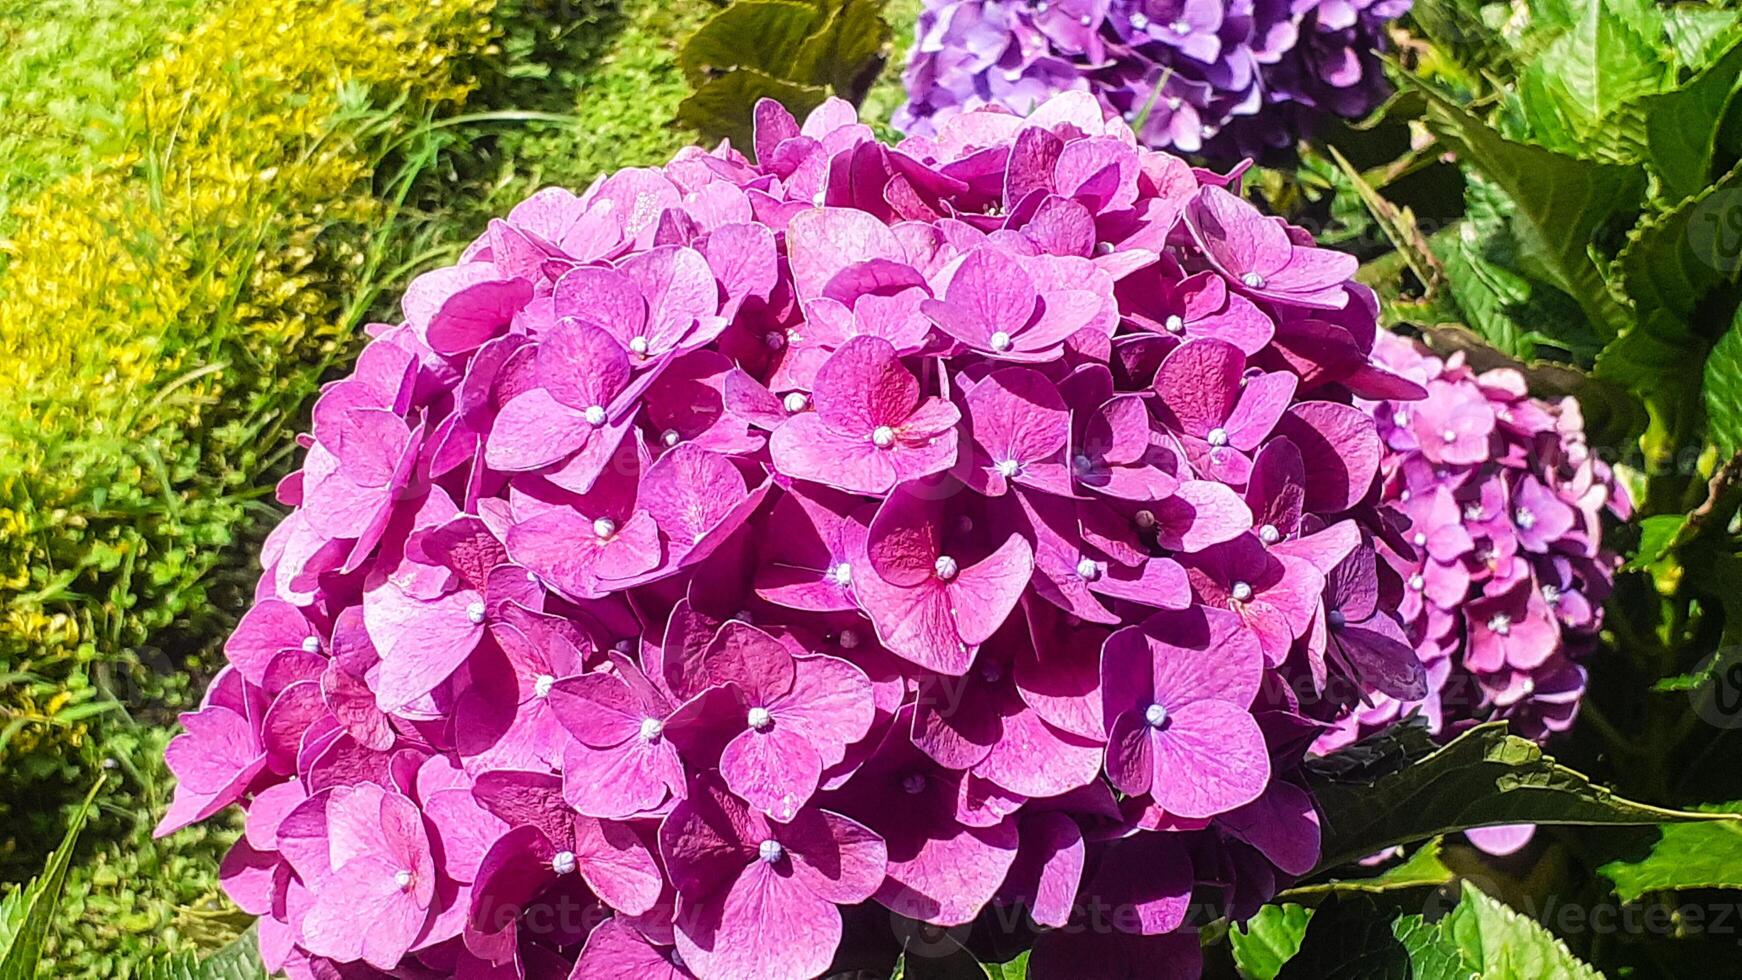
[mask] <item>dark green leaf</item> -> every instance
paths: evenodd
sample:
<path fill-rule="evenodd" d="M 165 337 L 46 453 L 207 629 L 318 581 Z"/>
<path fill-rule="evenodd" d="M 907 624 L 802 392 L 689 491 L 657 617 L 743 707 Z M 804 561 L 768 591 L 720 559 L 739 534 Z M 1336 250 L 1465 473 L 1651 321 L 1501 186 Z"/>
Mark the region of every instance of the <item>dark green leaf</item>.
<path fill-rule="evenodd" d="M 1636 307 L 1642 323 L 1658 310 L 1667 311 L 1683 322 L 1691 321 L 1697 300 L 1734 273 L 1742 256 L 1742 183 L 1742 166 L 1737 166 L 1701 193 L 1683 200 L 1667 210 L 1648 215 L 1631 233 L 1616 261 L 1619 287 Z"/>
<path fill-rule="evenodd" d="M 728 138 L 737 146 L 748 148 L 752 141 L 754 104 L 763 97 L 775 99 L 800 118 L 828 98 L 824 87 L 800 85 L 748 68 L 740 68 L 702 84 L 678 106 L 678 121 L 712 138 Z"/>
<path fill-rule="evenodd" d="M 1578 959 L 1551 933 L 1542 926 L 1482 892 L 1466 881 L 1459 904 L 1440 924 L 1439 933 L 1453 941 L 1465 960 L 1482 980 L 1535 980 L 1552 977 L 1558 980 L 1603 980 L 1602 975 Z"/>
<path fill-rule="evenodd" d="M 1412 980 L 1474 980 L 1480 975 L 1473 965 L 1438 925 L 1427 923 L 1421 915 L 1405 915 L 1393 924 L 1394 935 L 1408 953 L 1412 972 Z"/>
<path fill-rule="evenodd" d="M 1640 168 L 1580 160 L 1538 147 L 1507 140 L 1468 111 L 1417 81 L 1413 83 L 1425 93 L 1427 123 L 1462 159 L 1492 181 L 1513 205 L 1510 226 L 1520 245 L 1519 258 L 1522 270 L 1555 285 L 1578 303 L 1601 337 L 1612 338 L 1632 324 L 1632 317 L 1608 291 L 1603 278 L 1589 251 L 1598 228 L 1617 214 L 1636 209 L 1644 192 L 1645 176 Z"/>
<path fill-rule="evenodd" d="M 1660 829 L 1661 837 L 1646 857 L 1637 861 L 1615 860 L 1597 869 L 1614 883 L 1617 895 L 1624 901 L 1635 901 L 1647 893 L 1678 890 L 1711 888 L 1742 889 L 1742 822 L 1664 825 Z M 1708 808 L 1715 812 L 1742 814 L 1742 801 Z"/>
<path fill-rule="evenodd" d="M 890 39 L 890 30 L 883 17 L 884 0 L 847 0 L 831 14 L 827 24 L 807 41 L 797 55 L 791 77 L 803 83 L 830 85 L 836 93 L 854 102 L 859 100 L 881 60 L 886 45 Z"/>
<path fill-rule="evenodd" d="M 1437 47 L 1448 53 L 1464 68 L 1479 71 L 1492 67 L 1506 57 L 1509 45 L 1499 31 L 1489 26 L 1482 17 L 1482 0 L 1417 0 L 1410 12 L 1411 19 L 1418 30 Z"/>
<path fill-rule="evenodd" d="M 1264 905 L 1249 921 L 1231 929 L 1228 934 L 1235 963 L 1242 976 L 1254 980 L 1274 980 L 1284 965 L 1299 951 L 1313 913 L 1312 909 L 1293 904 Z"/>
<path fill-rule="evenodd" d="M 1703 390 L 1711 440 L 1727 455 L 1742 450 L 1742 309 L 1729 329 L 1713 348 L 1705 363 Z"/>
<path fill-rule="evenodd" d="M 72 817 L 61 843 L 50 856 L 41 876 L 24 885 L 15 887 L 0 903 L 0 980 L 35 980 L 44 945 L 50 933 L 72 861 L 72 853 L 96 795 L 103 783 L 99 778 Z"/>
<path fill-rule="evenodd" d="M 1330 146 L 1329 151 L 1343 175 L 1353 188 L 1361 201 L 1388 239 L 1430 296 L 1438 291 L 1444 279 L 1444 270 L 1417 226 L 1414 216 L 1407 208 L 1400 209 L 1380 195 L 1336 147 Z"/>
<path fill-rule="evenodd" d="M 1314 776 L 1311 787 L 1319 805 L 1323 837 L 1319 870 L 1333 868 L 1395 845 L 1475 827 L 1520 823 L 1553 824 L 1653 824 L 1672 821 L 1712 819 L 1706 815 L 1669 810 L 1623 799 L 1549 757 L 1533 742 L 1507 733 L 1505 723 L 1491 723 L 1471 729 L 1429 756 L 1369 778 Z"/>
<path fill-rule="evenodd" d="M 821 24 L 822 18 L 813 4 L 796 0 L 736 0 L 702 24 L 682 47 L 678 58 L 679 64 L 692 86 L 701 86 L 709 80 L 735 68 L 751 68 L 777 78 L 790 78 L 793 63 L 805 41 Z"/>
<path fill-rule="evenodd" d="M 1668 200 L 1679 200 L 1702 192 L 1711 173 L 1718 125 L 1732 99 L 1742 75 L 1742 40 L 1731 44 L 1718 61 L 1678 89 L 1638 99 L 1636 109 L 1646 125 L 1647 164 L 1658 174 Z"/>
<path fill-rule="evenodd" d="M 1365 898 L 1345 898 L 1322 906 L 1314 912 L 1296 954 L 1285 962 L 1274 980 L 1408 980 L 1411 976 L 1409 953 L 1391 929 L 1396 912 L 1385 913 L 1373 902 Z"/>

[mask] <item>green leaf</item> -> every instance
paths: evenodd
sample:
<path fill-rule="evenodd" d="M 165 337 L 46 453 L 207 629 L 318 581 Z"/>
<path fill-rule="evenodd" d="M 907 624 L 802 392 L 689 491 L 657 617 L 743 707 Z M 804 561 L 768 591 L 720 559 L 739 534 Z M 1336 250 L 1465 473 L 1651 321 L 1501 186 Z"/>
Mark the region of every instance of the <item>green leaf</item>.
<path fill-rule="evenodd" d="M 1417 226 L 1414 216 L 1408 208 L 1398 208 L 1378 193 L 1336 147 L 1328 146 L 1329 152 L 1363 204 L 1430 297 L 1437 292 L 1444 281 L 1445 271 Z"/>
<path fill-rule="evenodd" d="M 1542 926 L 1482 892 L 1467 881 L 1463 883 L 1461 901 L 1440 925 L 1440 934 L 1452 939 L 1464 958 L 1482 980 L 1535 980 L 1552 977 L 1562 980 L 1603 980 L 1602 975 L 1572 955 L 1563 943 Z"/>
<path fill-rule="evenodd" d="M 1469 960 L 1437 924 L 1428 924 L 1421 915 L 1405 915 L 1393 924 L 1393 933 L 1408 953 L 1411 967 L 1411 980 L 1473 980 L 1480 975 Z"/>
<path fill-rule="evenodd" d="M 1025 950 L 1011 961 L 1003 963 L 982 963 L 989 980 L 1025 980 L 1028 974 L 1029 951 Z"/>
<path fill-rule="evenodd" d="M 65 885 L 76 843 L 103 780 L 99 778 L 71 819 L 61 843 L 49 857 L 42 875 L 23 886 L 15 887 L 0 903 L 0 980 L 34 980 L 45 943 L 49 935 Z"/>
<path fill-rule="evenodd" d="M 1742 259 L 1742 193 L 1742 164 L 1720 177 L 1713 185 L 1665 210 L 1649 215 L 1632 231 L 1616 260 L 1619 287 L 1636 308 L 1642 323 L 1658 311 L 1666 311 L 1685 323 L 1691 323 L 1698 299 L 1735 274 Z"/>
<path fill-rule="evenodd" d="M 1727 45 L 1738 24 L 1737 11 L 1703 3 L 1681 3 L 1665 10 L 1665 26 L 1680 65 L 1685 68 L 1699 70 L 1710 64 Z"/>
<path fill-rule="evenodd" d="M 134 975 L 135 980 L 263 980 L 268 975 L 260 959 L 254 930 L 250 929 L 225 947 L 203 959 L 193 953 L 171 956 L 140 966 Z"/>
<path fill-rule="evenodd" d="M 1685 514 L 1665 514 L 1645 518 L 1638 522 L 1641 536 L 1639 545 L 1634 554 L 1623 568 L 1630 571 L 1642 570 L 1657 562 L 1668 552 L 1687 522 Z"/>
<path fill-rule="evenodd" d="M 1546 756 L 1534 742 L 1507 733 L 1505 722 L 1495 722 L 1473 728 L 1431 754 L 1377 774 L 1361 771 L 1329 774 L 1317 769 L 1310 783 L 1322 817 L 1321 872 L 1395 845 L 1471 828 L 1516 823 L 1641 825 L 1674 821 L 1715 819 L 1710 815 L 1675 811 L 1626 800 Z"/>
<path fill-rule="evenodd" d="M 1647 893 L 1706 888 L 1742 889 L 1742 823 L 1669 824 L 1660 828 L 1661 837 L 1647 856 L 1637 861 L 1615 860 L 1599 867 L 1598 871 L 1614 883 L 1616 893 L 1624 902 L 1636 901 Z M 1742 815 L 1742 802 L 1734 802 L 1701 809 Z"/>
<path fill-rule="evenodd" d="M 1705 363 L 1703 388 L 1710 438 L 1726 456 L 1742 449 L 1742 310 L 1739 310 L 1730 328 L 1712 349 Z"/>
<path fill-rule="evenodd" d="M 1590 134 L 1602 126 L 1613 127 L 1605 119 L 1627 101 L 1660 90 L 1669 68 L 1667 58 L 1655 48 L 1649 36 L 1641 30 L 1640 15 L 1630 0 L 1586 0 L 1573 27 L 1555 38 L 1523 71 L 1523 79 L 1540 78 L 1540 87 L 1525 87 L 1529 97 L 1548 97 L 1579 133 Z"/>
<path fill-rule="evenodd" d="M 796 116 L 801 118 L 827 98 L 827 90 L 820 86 L 802 85 L 774 77 L 750 68 L 739 68 L 703 83 L 679 105 L 677 120 L 711 138 L 728 138 L 737 146 L 748 148 L 752 145 L 754 104 L 763 97 L 777 100 Z"/>
<path fill-rule="evenodd" d="M 1415 27 L 1436 46 L 1449 54 L 1464 68 L 1478 71 L 1492 67 L 1505 59 L 1510 47 L 1504 37 L 1483 19 L 1481 0 L 1418 0 L 1411 9 L 1410 16 Z"/>
<path fill-rule="evenodd" d="M 1646 124 L 1647 165 L 1660 176 L 1667 199 L 1678 200 L 1700 193 L 1711 173 L 1718 127 L 1742 77 L 1742 39 L 1731 44 L 1718 61 L 1677 89 L 1639 99 L 1635 109 Z"/>
<path fill-rule="evenodd" d="M 701 86 L 709 80 L 736 68 L 750 68 L 778 78 L 790 78 L 793 63 L 804 43 L 823 21 L 815 5 L 801 0 L 737 0 L 704 22 L 681 48 L 677 59 L 691 86 Z"/>
<path fill-rule="evenodd" d="M 1559 288 L 1576 301 L 1602 338 L 1611 339 L 1633 324 L 1628 311 L 1606 290 L 1604 279 L 1589 251 L 1599 227 L 1616 215 L 1636 208 L 1644 195 L 1645 177 L 1640 167 L 1597 163 L 1566 156 L 1535 146 L 1507 140 L 1475 116 L 1417 80 L 1409 81 L 1425 94 L 1427 123 L 1456 154 L 1495 184 L 1513 206 L 1509 224 L 1520 246 L 1518 259 L 1523 270 Z"/>
<path fill-rule="evenodd" d="M 1263 906 L 1252 918 L 1228 932 L 1235 964 L 1242 976 L 1254 980 L 1274 980 L 1284 965 L 1299 951 L 1313 913 L 1312 909 L 1293 904 Z"/>
<path fill-rule="evenodd" d="M 1275 980 L 1410 980 L 1409 953 L 1392 930 L 1391 923 L 1397 913 L 1384 914 L 1370 898 L 1345 898 L 1320 907 L 1313 913 L 1296 954 L 1287 960 L 1274 976 Z"/>
<path fill-rule="evenodd" d="M 827 24 L 809 39 L 798 53 L 791 77 L 800 82 L 830 85 L 836 93 L 854 102 L 859 101 L 882 63 L 882 56 L 892 34 L 883 17 L 884 0 L 846 0 L 831 16 Z"/>

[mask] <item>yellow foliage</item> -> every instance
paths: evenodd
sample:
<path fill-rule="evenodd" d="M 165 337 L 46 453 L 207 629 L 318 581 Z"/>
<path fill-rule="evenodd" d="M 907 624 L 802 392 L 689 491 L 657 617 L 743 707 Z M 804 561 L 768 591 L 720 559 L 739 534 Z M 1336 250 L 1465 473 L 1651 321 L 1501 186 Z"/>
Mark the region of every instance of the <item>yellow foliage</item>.
<path fill-rule="evenodd" d="M 135 97 L 125 111 L 126 148 L 96 168 L 66 177 L 15 209 L 12 236 L 0 246 L 0 498 L 0 671 L 28 670 L 77 687 L 86 661 L 125 654 L 166 623 L 200 611 L 203 578 L 243 522 L 243 500 L 283 446 L 302 403 L 316 388 L 321 361 L 349 341 L 339 330 L 385 208 L 372 181 L 385 146 L 426 117 L 459 106 L 474 83 L 465 67 L 493 42 L 492 0 L 229 0 L 140 71 Z M 39 691 L 0 699 L 0 726 L 6 711 L 68 703 Z"/>

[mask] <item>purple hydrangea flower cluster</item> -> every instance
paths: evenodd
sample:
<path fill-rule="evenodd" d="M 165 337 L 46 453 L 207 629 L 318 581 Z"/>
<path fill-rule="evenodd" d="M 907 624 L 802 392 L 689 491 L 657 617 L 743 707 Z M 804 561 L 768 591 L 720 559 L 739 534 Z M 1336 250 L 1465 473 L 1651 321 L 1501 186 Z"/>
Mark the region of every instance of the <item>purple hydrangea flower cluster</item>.
<path fill-rule="evenodd" d="M 932 134 L 943 119 L 985 105 L 999 105 L 1023 114 L 1059 91 L 1088 91 L 1135 126 L 1142 119 L 1140 138 L 1150 146 L 1227 159 L 1287 146 L 1322 113 L 1355 118 L 1375 108 L 1390 92 L 1377 52 L 1386 47 L 1385 25 L 1410 10 L 1408 0 L 925 0 L 905 77 L 909 100 L 895 115 L 894 126 L 909 134 Z"/>
<path fill-rule="evenodd" d="M 377 325 L 351 376 L 326 386 L 315 407 L 303 467 L 278 488 L 293 511 L 268 539 L 256 603 L 226 644 L 229 662 L 168 752 L 179 785 L 162 833 L 241 803 L 247 829 L 221 869 L 229 894 L 255 916 L 266 963 L 293 976 L 809 978 L 827 970 L 843 935 L 842 907 L 866 904 L 906 920 L 954 927 L 995 906 L 1026 911 L 1036 977 L 1080 976 L 1086 962 L 1194 976 L 1198 952 L 1186 915 L 1196 889 L 1243 915 L 1318 860 L 1318 819 L 1298 769 L 1321 725 L 1306 716 L 1334 679 L 1420 699 L 1426 681 L 1381 585 L 1378 428 L 1352 400 L 1419 398 L 1421 387 L 1374 362 L 1375 297 L 1350 279 L 1356 263 L 1240 199 L 1238 181 L 1148 150 L 1086 95 L 1045 102 L 1029 120 L 999 111 L 968 112 L 892 149 L 834 100 L 800 124 L 771 101 L 758 106 L 753 162 L 728 146 L 605 177 L 581 195 L 545 189 L 490 226 L 455 265 L 416 279 L 397 325 Z"/>
<path fill-rule="evenodd" d="M 1602 514 L 1627 519 L 1630 502 L 1610 468 L 1589 449 L 1577 400 L 1568 397 L 1555 405 L 1529 397 L 1524 377 L 1512 368 L 1476 373 L 1458 353 L 1442 360 L 1401 337 L 1382 335 L 1374 355 L 1392 370 L 1426 387 L 1426 399 L 1408 404 L 1384 400 L 1368 403 L 1387 446 L 1383 469 L 1385 500 L 1402 515 L 1413 552 L 1387 553 L 1406 585 L 1401 609 L 1433 689 L 1427 698 L 1411 702 L 1375 694 L 1320 740 L 1320 749 L 1333 749 L 1413 711 L 1421 713 L 1435 733 L 1452 733 L 1475 721 L 1504 717 L 1518 733 L 1540 740 L 1572 726 L 1587 677 L 1579 661 L 1594 648 L 1619 557 L 1602 547 Z"/>

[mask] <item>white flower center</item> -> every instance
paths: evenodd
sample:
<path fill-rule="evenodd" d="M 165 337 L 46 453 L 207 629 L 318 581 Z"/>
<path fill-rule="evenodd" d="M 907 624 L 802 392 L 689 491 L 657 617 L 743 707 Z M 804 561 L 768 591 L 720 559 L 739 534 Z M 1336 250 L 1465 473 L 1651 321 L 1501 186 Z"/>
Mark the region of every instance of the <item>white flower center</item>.
<path fill-rule="evenodd" d="M 782 845 L 778 841 L 771 839 L 765 839 L 758 844 L 758 856 L 761 861 L 772 864 L 780 860 L 784 852 Z"/>
<path fill-rule="evenodd" d="M 607 539 L 613 536 L 618 528 L 613 519 L 601 517 L 594 520 L 592 524 L 593 531 L 597 538 Z"/>
<path fill-rule="evenodd" d="M 681 439 L 681 435 L 676 429 L 667 429 L 662 431 L 660 438 L 663 445 L 669 448 L 677 445 Z"/>
<path fill-rule="evenodd" d="M 663 729 L 663 723 L 660 719 L 649 717 L 643 720 L 640 726 L 639 734 L 642 739 L 649 742 L 655 741 L 661 736 Z"/>
<path fill-rule="evenodd" d="M 1535 688 L 1535 684 L 1533 679 L 1526 677 L 1521 684 L 1522 697 L 1530 697 L 1534 692 Z"/>
<path fill-rule="evenodd" d="M 786 339 L 784 335 L 779 332 L 771 331 L 765 334 L 764 339 L 765 346 L 771 350 L 781 350 L 786 344 Z"/>
<path fill-rule="evenodd" d="M 1449 445 L 1456 442 L 1458 438 L 1456 431 L 1448 428 L 1441 433 L 1441 438 L 1444 443 Z"/>
<path fill-rule="evenodd" d="M 826 190 L 819 190 L 813 197 L 813 204 L 818 207 L 822 207 L 826 199 Z"/>
<path fill-rule="evenodd" d="M 1410 423 L 1410 414 L 1405 410 L 1399 409 L 1394 414 L 1392 418 L 1393 424 L 1400 428 L 1407 427 Z"/>
<path fill-rule="evenodd" d="M 1098 578 L 1100 574 L 1100 564 L 1090 557 L 1082 557 L 1076 565 L 1076 572 L 1079 577 L 1087 581 L 1092 581 Z"/>
<path fill-rule="evenodd" d="M 1254 594 L 1252 586 L 1248 583 L 1243 581 L 1235 581 L 1230 591 L 1232 598 L 1236 601 L 1242 602 L 1249 601 Z"/>
<path fill-rule="evenodd" d="M 1177 315 L 1169 315 L 1164 322 L 1164 327 L 1169 333 L 1178 334 L 1183 332 L 1185 324 L 1182 317 Z"/>
<path fill-rule="evenodd" d="M 649 339 L 644 336 L 636 336 L 631 339 L 629 343 L 629 347 L 632 352 L 639 355 L 645 355 L 650 348 Z"/>
<path fill-rule="evenodd" d="M 1077 454 L 1072 461 L 1074 469 L 1079 473 L 1085 473 L 1090 472 L 1093 468 L 1093 460 L 1085 454 Z"/>
<path fill-rule="evenodd" d="M 1346 624 L 1346 615 L 1339 609 L 1333 609 L 1328 612 L 1327 617 L 1330 626 L 1334 629 L 1340 629 Z"/>
<path fill-rule="evenodd" d="M 578 867 L 577 856 L 571 851 L 566 850 L 557 853 L 553 858 L 551 864 L 552 870 L 559 875 L 566 875 L 574 873 Z"/>
<path fill-rule="evenodd" d="M 764 707 L 756 706 L 750 708 L 747 713 L 747 723 L 750 728 L 759 731 L 765 731 L 772 725 L 771 713 Z"/>
<path fill-rule="evenodd" d="M 783 407 L 790 414 L 795 414 L 804 410 L 808 404 L 808 400 L 805 394 L 801 392 L 790 392 L 783 398 Z"/>
<path fill-rule="evenodd" d="M 841 562 L 833 567 L 830 572 L 831 579 L 839 586 L 846 586 L 851 583 L 852 571 L 850 564 L 846 562 Z"/>
<path fill-rule="evenodd" d="M 895 443 L 895 433 L 892 427 L 884 425 L 875 427 L 871 435 L 871 442 L 880 448 L 889 448 Z"/>
<path fill-rule="evenodd" d="M 486 605 L 481 601 L 474 601 L 468 605 L 465 612 L 468 620 L 474 625 L 483 623 L 486 617 Z"/>
<path fill-rule="evenodd" d="M 1281 532 L 1275 525 L 1267 523 L 1258 528 L 1258 533 L 1261 541 L 1267 544 L 1275 544 L 1281 539 Z"/>
<path fill-rule="evenodd" d="M 1263 276 L 1255 272 L 1247 272 L 1242 275 L 1241 280 L 1243 284 L 1250 288 L 1261 288 L 1265 285 L 1265 280 Z M 1206 127 L 1206 129 L 1213 129 L 1213 127 Z"/>
<path fill-rule="evenodd" d="M 1214 447 L 1221 447 L 1227 445 L 1229 440 L 1228 434 L 1224 428 L 1217 427 L 1208 432 L 1205 439 L 1208 444 Z"/>
<path fill-rule="evenodd" d="M 1484 513 L 1484 509 L 1480 503 L 1471 503 L 1465 509 L 1463 513 L 1465 521 L 1479 521 L 1483 519 Z"/>
<path fill-rule="evenodd" d="M 1170 30 L 1177 35 L 1184 36 L 1190 33 L 1191 29 L 1190 24 L 1183 20 L 1177 20 L 1170 25 Z"/>
<path fill-rule="evenodd" d="M 1544 601 L 1550 605 L 1557 605 L 1560 601 L 1562 597 L 1562 593 L 1558 586 L 1551 584 L 1544 584 L 1541 589 L 1541 594 Z"/>
<path fill-rule="evenodd" d="M 901 787 L 904 792 L 910 795 L 916 795 L 923 791 L 926 785 L 926 777 L 919 773 L 910 773 L 901 780 Z"/>
<path fill-rule="evenodd" d="M 1149 22 L 1146 16 L 1140 12 L 1134 12 L 1129 16 L 1129 21 L 1132 27 L 1137 30 L 1143 30 L 1147 28 Z"/>
<path fill-rule="evenodd" d="M 1146 723 L 1152 727 L 1159 728 L 1166 724 L 1168 717 L 1168 713 L 1165 707 L 1157 702 L 1146 707 L 1144 715 Z"/>
<path fill-rule="evenodd" d="M 1505 636 L 1509 634 L 1511 625 L 1511 618 L 1506 613 L 1496 613 L 1487 623 L 1488 630 L 1498 635 Z"/>
<path fill-rule="evenodd" d="M 403 890 L 409 889 L 414 879 L 413 871 L 408 870 L 401 870 L 396 872 L 393 879 L 395 886 Z"/>
<path fill-rule="evenodd" d="M 601 427 L 607 422 L 607 414 L 605 408 L 599 405 L 591 405 L 584 410 L 584 420 L 593 427 Z"/>
<path fill-rule="evenodd" d="M 1171 96 L 1166 99 L 1166 103 L 1169 109 L 1176 111 L 1183 106 L 1183 100 L 1177 96 Z"/>
<path fill-rule="evenodd" d="M 1407 582 L 1408 587 L 1414 591 L 1422 591 L 1425 587 L 1425 578 L 1421 573 L 1416 573 L 1411 575 Z"/>
<path fill-rule="evenodd" d="M 535 678 L 534 687 L 535 696 L 542 698 L 548 697 L 554 685 L 556 679 L 553 675 L 547 674 L 540 674 Z"/>
<path fill-rule="evenodd" d="M 1402 502 L 1408 502 L 1413 496 L 1413 491 L 1404 488 L 1399 494 L 1399 500 Z"/>
<path fill-rule="evenodd" d="M 321 647 L 320 639 L 316 636 L 308 636 L 302 642 L 301 647 L 304 652 L 311 653 L 318 653 Z"/>
<path fill-rule="evenodd" d="M 1528 530 L 1533 527 L 1536 520 L 1534 513 L 1526 508 L 1520 507 L 1516 511 L 1514 516 L 1516 525 L 1520 528 Z"/>
<path fill-rule="evenodd" d="M 1133 519 L 1134 523 L 1138 528 L 1146 530 L 1154 528 L 1158 522 L 1156 516 L 1151 510 L 1145 509 L 1140 509 L 1134 514 Z"/>
<path fill-rule="evenodd" d="M 944 581 L 950 581 L 958 574 L 959 568 L 958 564 L 954 558 L 945 554 L 937 558 L 934 564 L 934 571 L 937 577 Z"/>
<path fill-rule="evenodd" d="M 989 340 L 989 346 L 995 351 L 1002 352 L 1007 351 L 1013 346 L 1013 340 L 1007 332 L 999 331 L 992 334 Z"/>
<path fill-rule="evenodd" d="M 841 631 L 837 639 L 838 645 L 844 649 L 852 649 L 857 647 L 860 642 L 860 638 L 856 630 L 848 628 Z"/>
<path fill-rule="evenodd" d="M 1020 470 L 1020 463 L 1014 459 L 999 460 L 995 465 L 995 470 L 1004 478 L 1013 478 Z"/>
<path fill-rule="evenodd" d="M 1429 537 L 1424 532 L 1416 532 L 1412 538 L 1413 543 L 1418 547 L 1424 546 Z"/>

